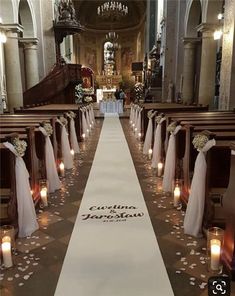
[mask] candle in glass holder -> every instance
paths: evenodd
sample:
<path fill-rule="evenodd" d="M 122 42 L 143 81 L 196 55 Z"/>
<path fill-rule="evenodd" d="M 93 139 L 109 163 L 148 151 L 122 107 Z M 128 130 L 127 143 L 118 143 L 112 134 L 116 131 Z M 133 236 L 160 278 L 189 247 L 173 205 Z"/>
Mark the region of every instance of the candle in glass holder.
<path fill-rule="evenodd" d="M 40 194 L 42 202 L 43 202 L 43 206 L 47 207 L 48 206 L 47 193 L 47 189 L 48 188 L 44 187 L 42 188 L 41 189 Z"/>
<path fill-rule="evenodd" d="M 136 132 L 137 131 L 137 127 L 135 127 L 134 131 Z"/>
<path fill-rule="evenodd" d="M 2 245 L 2 250 L 3 262 L 5 267 L 8 268 L 12 266 L 13 266 L 11 250 L 11 242 L 9 241 L 3 241 L 1 247 Z"/>
<path fill-rule="evenodd" d="M 148 151 L 148 158 L 151 159 L 153 150 L 150 148 Z"/>
<path fill-rule="evenodd" d="M 70 152 L 73 158 L 74 158 L 74 155 L 75 153 L 73 149 L 71 149 Z"/>
<path fill-rule="evenodd" d="M 157 169 L 157 173 L 158 177 L 161 177 L 162 175 L 163 163 L 159 162 L 158 165 Z"/>
<path fill-rule="evenodd" d="M 82 135 L 82 137 L 85 141 L 85 137 L 86 137 L 84 132 Z"/>
<path fill-rule="evenodd" d="M 220 258 L 221 248 L 221 244 L 220 240 L 216 239 L 212 239 L 210 242 L 211 255 L 210 266 L 211 266 L 211 270 L 213 270 L 215 271 L 220 269 Z"/>
<path fill-rule="evenodd" d="M 65 169 L 64 164 L 62 161 L 59 166 L 60 170 L 60 174 L 63 178 L 65 174 Z"/>
<path fill-rule="evenodd" d="M 180 200 L 180 196 L 181 192 L 180 194 L 180 189 L 178 185 L 177 184 L 174 190 L 174 207 L 177 207 L 179 204 Z"/>
<path fill-rule="evenodd" d="M 138 137 L 140 141 L 141 139 L 141 133 L 138 133 Z"/>

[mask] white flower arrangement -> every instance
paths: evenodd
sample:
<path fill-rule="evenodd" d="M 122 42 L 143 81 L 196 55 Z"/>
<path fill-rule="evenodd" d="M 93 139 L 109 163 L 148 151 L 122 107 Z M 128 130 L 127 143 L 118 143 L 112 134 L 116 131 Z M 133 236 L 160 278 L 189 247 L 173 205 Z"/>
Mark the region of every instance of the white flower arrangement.
<path fill-rule="evenodd" d="M 82 103 L 82 100 L 84 95 L 84 91 L 82 87 L 82 84 L 79 84 L 75 86 L 75 98 L 76 96 L 75 102 L 76 104 L 81 103 Z"/>
<path fill-rule="evenodd" d="M 88 103 L 93 101 L 93 98 L 90 96 L 85 96 L 84 101 Z"/>
<path fill-rule="evenodd" d="M 76 116 L 76 114 L 72 111 L 67 112 L 66 114 L 69 118 L 73 118 L 73 120 Z"/>
<path fill-rule="evenodd" d="M 171 134 L 175 131 L 177 124 L 175 121 L 173 122 L 172 123 L 168 125 L 167 129 L 168 133 L 169 131 Z"/>
<path fill-rule="evenodd" d="M 61 115 L 59 119 L 61 123 L 65 126 L 69 123 L 68 122 L 66 118 L 62 116 Z"/>
<path fill-rule="evenodd" d="M 20 138 L 14 138 L 12 141 L 12 143 L 16 152 L 19 157 L 23 157 L 24 156 L 27 145 L 27 143 L 23 140 L 18 139 Z"/>
<path fill-rule="evenodd" d="M 199 151 L 201 151 L 209 140 L 209 138 L 204 134 L 196 134 L 192 142 L 192 144 L 195 146 L 193 147 Z"/>
<path fill-rule="evenodd" d="M 143 83 L 139 82 L 137 82 L 134 87 L 135 94 L 136 98 L 138 101 L 142 99 L 143 99 L 144 95 L 144 87 Z"/>
<path fill-rule="evenodd" d="M 157 123 L 158 125 L 163 117 L 161 116 L 163 115 L 157 115 L 159 116 L 156 116 L 155 120 Z"/>
<path fill-rule="evenodd" d="M 50 123 L 43 123 L 43 127 L 45 130 L 48 136 L 52 135 L 53 133 L 53 129 Z"/>
<path fill-rule="evenodd" d="M 147 112 L 147 116 L 150 120 L 152 117 L 153 109 Z"/>

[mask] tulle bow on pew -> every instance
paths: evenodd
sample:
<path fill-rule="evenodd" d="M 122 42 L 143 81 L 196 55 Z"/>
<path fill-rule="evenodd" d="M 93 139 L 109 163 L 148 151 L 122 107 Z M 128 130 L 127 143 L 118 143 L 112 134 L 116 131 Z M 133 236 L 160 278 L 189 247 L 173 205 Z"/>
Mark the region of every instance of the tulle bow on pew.
<path fill-rule="evenodd" d="M 141 133 L 141 113 L 143 109 L 144 108 L 140 108 L 138 109 L 139 111 L 137 116 L 137 120 L 135 134 L 136 138 L 137 138 L 139 133 Z"/>
<path fill-rule="evenodd" d="M 161 158 L 162 150 L 161 152 L 162 146 L 161 132 L 162 126 L 162 121 L 163 123 L 166 119 L 164 116 L 163 119 L 162 117 L 157 125 L 157 127 L 155 133 L 153 149 L 152 160 L 152 164 L 150 165 L 154 168 L 157 168 L 159 162 L 161 162 Z"/>
<path fill-rule="evenodd" d="M 176 156 L 176 151 L 175 136 L 181 128 L 181 127 L 179 124 L 171 134 L 169 140 L 167 152 L 166 156 L 164 174 L 163 179 L 163 183 L 162 185 L 163 191 L 168 192 L 172 192 L 174 187 L 175 168 Z"/>
<path fill-rule="evenodd" d="M 68 137 L 68 133 L 67 132 L 64 124 L 58 119 L 57 118 L 57 122 L 61 125 L 61 143 L 62 157 L 64 162 L 64 166 L 66 169 L 70 169 L 73 168 L 73 158 L 70 151 L 70 146 Z"/>
<path fill-rule="evenodd" d="M 19 230 L 18 237 L 26 237 L 31 235 L 35 231 L 39 228 L 36 218 L 36 214 L 34 205 L 31 193 L 31 190 L 29 182 L 29 174 L 24 162 L 23 158 L 18 155 L 13 145 L 9 142 L 5 142 L 4 145 L 6 147 L 16 156 L 15 168 L 16 184 L 17 208 L 18 212 L 18 224 Z"/>
<path fill-rule="evenodd" d="M 202 223 L 204 211 L 205 197 L 206 175 L 207 166 L 205 157 L 207 151 L 213 147 L 217 142 L 213 139 L 207 142 L 203 148 L 199 152 L 196 159 L 194 168 L 194 172 L 191 186 L 191 190 L 184 219 L 184 230 L 185 234 L 191 235 L 196 237 L 200 237 L 201 233 Z"/>
<path fill-rule="evenodd" d="M 48 134 L 45 129 L 45 128 L 40 126 L 39 129 L 41 131 L 45 138 L 45 155 L 46 167 L 47 179 L 49 182 L 49 192 L 51 193 L 61 188 L 61 184 L 58 175 L 55 160 L 53 148 Z"/>
<path fill-rule="evenodd" d="M 85 109 L 83 108 L 80 109 L 82 113 L 82 132 L 87 138 L 89 135 L 89 130 L 87 125 L 87 121 L 85 115 Z"/>
<path fill-rule="evenodd" d="M 153 124 L 152 119 L 156 114 L 157 112 L 155 111 L 154 113 L 154 110 L 150 110 L 148 113 L 148 116 L 149 120 L 146 134 L 143 148 L 143 154 L 147 155 L 149 153 L 149 149 L 152 148 L 152 140 L 153 128 Z"/>

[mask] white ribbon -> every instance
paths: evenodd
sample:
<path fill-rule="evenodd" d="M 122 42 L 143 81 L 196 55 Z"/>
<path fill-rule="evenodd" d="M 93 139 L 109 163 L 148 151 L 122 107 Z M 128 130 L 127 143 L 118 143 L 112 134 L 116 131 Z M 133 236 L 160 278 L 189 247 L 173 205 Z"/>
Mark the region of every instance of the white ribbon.
<path fill-rule="evenodd" d="M 75 123 L 73 118 L 70 118 L 70 140 L 71 146 L 75 153 L 79 153 L 79 147 L 76 134 L 75 127 Z"/>
<path fill-rule="evenodd" d="M 176 157 L 175 137 L 175 136 L 181 128 L 181 127 L 179 124 L 175 129 L 175 130 L 170 136 L 167 152 L 166 157 L 164 173 L 163 180 L 162 188 L 163 186 L 163 191 L 168 192 L 173 192 L 174 184 L 175 171 Z"/>
<path fill-rule="evenodd" d="M 166 119 L 167 118 L 163 117 L 158 124 L 155 132 L 154 143 L 153 147 L 152 162 L 151 166 L 154 168 L 157 168 L 159 162 L 161 162 L 162 148 L 162 140 L 161 135 L 162 121 L 163 123 Z"/>
<path fill-rule="evenodd" d="M 86 119 L 87 125 L 89 131 L 88 132 L 89 134 L 90 129 L 90 125 L 91 123 L 89 118 L 88 109 L 87 107 L 85 111 L 86 115 Z"/>
<path fill-rule="evenodd" d="M 91 105 L 91 114 L 94 125 L 95 125 L 95 117 L 94 112 L 93 105 Z"/>
<path fill-rule="evenodd" d="M 61 122 L 61 121 L 57 119 L 57 121 L 61 126 L 61 144 L 62 156 L 64 163 L 64 165 L 66 169 L 70 169 L 73 168 L 73 158 L 70 151 L 70 146 L 68 136 L 68 134 L 65 127 Z"/>
<path fill-rule="evenodd" d="M 46 167 L 47 179 L 49 182 L 49 187 L 48 189 L 50 193 L 51 193 L 61 188 L 61 184 L 58 175 L 55 160 L 53 148 L 49 137 L 47 134 L 46 130 L 42 127 L 39 127 L 39 129 L 45 137 L 45 157 Z"/>
<path fill-rule="evenodd" d="M 86 134 L 84 135 L 89 136 L 89 133 L 87 131 L 88 127 L 87 126 L 87 122 L 85 116 L 85 112 L 82 108 L 81 112 L 82 110 L 82 128 L 83 134 Z"/>
<path fill-rule="evenodd" d="M 93 126 L 92 121 L 93 123 L 92 112 L 91 110 L 92 108 L 91 104 L 88 108 L 89 113 L 88 111 L 89 116 L 89 120 L 91 125 L 91 129 Z"/>
<path fill-rule="evenodd" d="M 200 237 L 201 233 L 202 223 L 204 211 L 205 197 L 206 175 L 207 166 L 205 156 L 207 151 L 213 147 L 217 142 L 213 139 L 207 142 L 203 149 L 199 152 L 195 162 L 194 171 L 191 187 L 191 190 L 184 219 L 184 230 L 185 234 L 191 235 L 196 237 Z"/>
<path fill-rule="evenodd" d="M 23 159 L 17 155 L 17 153 L 13 145 L 9 142 L 5 142 L 4 145 L 6 147 L 16 156 L 15 168 L 16 184 L 17 206 L 18 212 L 18 224 L 19 230 L 18 237 L 24 237 L 29 236 L 35 231 L 39 228 L 36 218 L 36 214 L 34 205 L 32 197 L 30 190 L 29 178 L 29 174 L 26 167 Z"/>
<path fill-rule="evenodd" d="M 136 136 L 136 139 L 138 137 L 138 133 L 141 133 L 141 116 L 142 108 L 140 108 L 138 114 L 137 122 L 136 127 L 137 128 L 135 136 Z"/>
<path fill-rule="evenodd" d="M 143 154 L 148 155 L 149 150 L 151 147 L 152 143 L 152 139 L 153 127 L 152 118 L 149 118 L 149 120 L 146 134 L 143 148 Z"/>

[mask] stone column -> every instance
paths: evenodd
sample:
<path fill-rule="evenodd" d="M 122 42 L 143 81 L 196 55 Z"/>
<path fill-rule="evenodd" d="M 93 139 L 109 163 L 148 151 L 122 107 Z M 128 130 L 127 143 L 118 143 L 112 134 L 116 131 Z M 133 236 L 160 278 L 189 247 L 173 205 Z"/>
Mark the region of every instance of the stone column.
<path fill-rule="evenodd" d="M 9 111 L 13 111 L 13 108 L 23 106 L 23 95 L 22 84 L 21 73 L 19 53 L 18 38 L 18 34 L 23 28 L 19 25 L 6 25 L 7 33 L 7 41 L 4 45 L 5 55 L 6 79 L 7 90 L 8 102 L 8 107 Z"/>
<path fill-rule="evenodd" d="M 26 88 L 27 89 L 31 88 L 33 86 L 39 82 L 38 65 L 38 60 L 37 49 L 38 39 L 36 38 L 23 38 L 19 41 L 23 43 L 24 47 L 25 67 Z"/>
<path fill-rule="evenodd" d="M 180 92 L 182 92 L 182 97 L 184 102 L 192 103 L 194 94 L 195 71 L 195 60 L 196 42 L 199 40 L 196 38 L 185 38 L 183 39 L 184 45 L 184 57 L 183 72 L 183 76 L 180 83 Z"/>
<path fill-rule="evenodd" d="M 198 103 L 205 105 L 213 105 L 213 101 L 215 93 L 215 84 L 216 62 L 216 43 L 213 37 L 213 33 L 215 29 L 215 25 L 202 24 L 198 27 L 198 31 L 202 32 L 202 41 L 201 62 L 200 75 L 199 88 Z"/>

